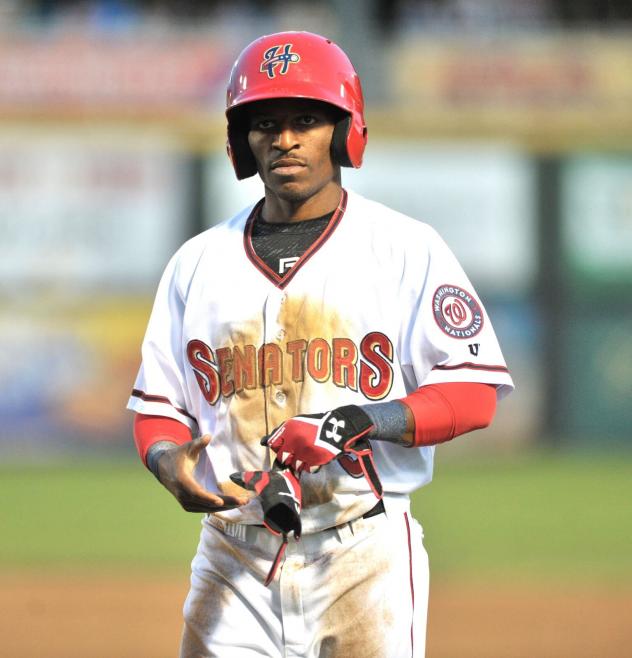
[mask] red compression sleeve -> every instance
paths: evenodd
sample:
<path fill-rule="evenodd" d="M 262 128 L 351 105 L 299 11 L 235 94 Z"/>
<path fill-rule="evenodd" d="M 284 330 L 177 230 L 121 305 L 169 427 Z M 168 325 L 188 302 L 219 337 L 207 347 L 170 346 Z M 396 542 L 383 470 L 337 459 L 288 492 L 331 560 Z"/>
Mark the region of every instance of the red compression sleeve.
<path fill-rule="evenodd" d="M 441 443 L 470 431 L 487 427 L 492 421 L 496 406 L 496 390 L 494 386 L 480 383 L 462 382 L 450 382 L 423 386 L 401 400 L 411 411 L 415 420 L 414 446 L 426 446 Z"/>
<path fill-rule="evenodd" d="M 145 415 L 137 412 L 134 421 L 134 439 L 139 454 L 144 464 L 147 465 L 146 460 L 147 453 L 151 445 L 159 441 L 171 441 L 181 445 L 191 440 L 192 438 L 190 429 L 184 424 L 174 419 L 168 417 Z"/>

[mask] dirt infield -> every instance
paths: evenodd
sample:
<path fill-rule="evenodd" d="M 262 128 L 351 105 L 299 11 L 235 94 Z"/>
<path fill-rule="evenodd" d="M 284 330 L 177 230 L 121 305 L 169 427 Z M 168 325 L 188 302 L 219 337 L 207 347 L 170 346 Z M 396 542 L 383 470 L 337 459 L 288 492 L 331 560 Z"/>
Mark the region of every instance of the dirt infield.
<path fill-rule="evenodd" d="M 180 630 L 180 610 L 188 585 L 186 576 L 157 578 L 120 575 L 48 575 L 0 573 L 0 654 L 14 658 L 170 658 L 176 657 Z M 629 620 L 632 607 L 632 587 L 622 588 L 537 587 L 533 585 L 458 585 L 454 583 L 433 583 L 431 595 L 427 658 L 623 658 L 629 655 L 632 645 L 632 625 Z"/>

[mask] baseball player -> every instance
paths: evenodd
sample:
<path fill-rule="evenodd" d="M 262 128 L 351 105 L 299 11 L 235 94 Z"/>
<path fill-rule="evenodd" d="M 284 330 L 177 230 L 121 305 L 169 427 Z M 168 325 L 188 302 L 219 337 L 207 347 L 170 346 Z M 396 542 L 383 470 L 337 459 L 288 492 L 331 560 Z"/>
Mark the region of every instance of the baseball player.
<path fill-rule="evenodd" d="M 166 265 L 142 347 L 142 364 L 128 405 L 135 413 L 135 439 L 142 460 L 187 511 L 204 512 L 199 546 L 192 564 L 191 588 L 185 603 L 181 657 L 424 657 L 428 590 L 428 564 L 420 525 L 410 515 L 409 495 L 432 479 L 434 445 L 491 423 L 497 400 L 514 387 L 485 308 L 453 254 L 432 228 L 341 187 L 341 166 L 360 167 L 367 140 L 360 81 L 346 54 L 327 38 L 304 32 L 284 32 L 263 37 L 248 45 L 234 64 L 227 90 L 228 151 L 238 180 L 258 174 L 266 187 L 263 200 L 186 242 Z"/>

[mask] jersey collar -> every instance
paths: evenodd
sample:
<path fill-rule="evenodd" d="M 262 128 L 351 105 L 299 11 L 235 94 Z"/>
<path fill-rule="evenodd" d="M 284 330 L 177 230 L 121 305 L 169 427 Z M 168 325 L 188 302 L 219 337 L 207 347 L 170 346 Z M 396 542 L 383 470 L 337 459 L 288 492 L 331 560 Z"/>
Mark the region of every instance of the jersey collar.
<path fill-rule="evenodd" d="M 247 256 L 254 266 L 270 281 L 278 288 L 284 289 L 301 268 L 323 245 L 333 233 L 343 217 L 346 208 L 348 195 L 343 187 L 340 201 L 326 228 L 292 267 L 282 275 L 275 272 L 255 253 L 252 242 L 252 231 L 254 223 L 261 211 L 265 199 L 260 200 L 253 208 L 246 222 L 244 230 L 244 248 Z"/>

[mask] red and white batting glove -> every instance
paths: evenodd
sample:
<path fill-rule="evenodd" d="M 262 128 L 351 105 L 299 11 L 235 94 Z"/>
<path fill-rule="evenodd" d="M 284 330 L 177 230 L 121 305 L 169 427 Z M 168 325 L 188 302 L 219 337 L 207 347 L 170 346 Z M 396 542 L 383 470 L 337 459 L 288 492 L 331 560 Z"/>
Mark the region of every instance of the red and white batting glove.
<path fill-rule="evenodd" d="M 313 472 L 351 449 L 353 445 L 374 428 L 369 416 L 359 407 L 354 405 L 347 405 L 325 413 L 300 415 L 290 418 L 261 440 L 261 444 L 269 447 L 276 453 L 278 462 L 290 467 L 297 474 L 307 470 Z"/>
<path fill-rule="evenodd" d="M 280 467 L 270 471 L 250 471 L 231 474 L 230 479 L 240 486 L 257 493 L 260 499 L 264 515 L 263 522 L 267 529 L 277 535 L 286 535 L 293 532 L 295 538 L 299 540 L 301 533 L 301 523 L 300 514 L 302 502 L 301 489 L 298 479 L 290 470 Z"/>

